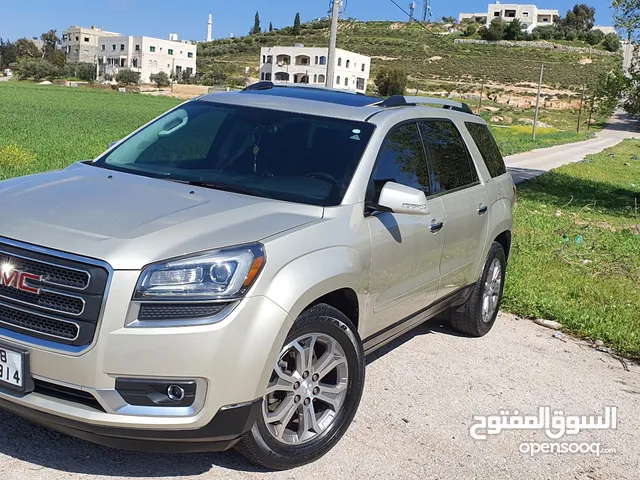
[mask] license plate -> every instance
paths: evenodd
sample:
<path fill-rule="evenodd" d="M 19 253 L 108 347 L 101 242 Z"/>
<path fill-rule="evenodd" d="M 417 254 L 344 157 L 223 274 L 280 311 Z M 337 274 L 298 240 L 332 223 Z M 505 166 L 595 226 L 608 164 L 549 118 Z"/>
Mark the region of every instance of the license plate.
<path fill-rule="evenodd" d="M 25 378 L 25 372 L 28 371 L 26 364 L 24 353 L 18 352 L 2 347 L 0 347 L 0 385 L 10 386 L 15 389 L 24 390 L 26 385 Z"/>

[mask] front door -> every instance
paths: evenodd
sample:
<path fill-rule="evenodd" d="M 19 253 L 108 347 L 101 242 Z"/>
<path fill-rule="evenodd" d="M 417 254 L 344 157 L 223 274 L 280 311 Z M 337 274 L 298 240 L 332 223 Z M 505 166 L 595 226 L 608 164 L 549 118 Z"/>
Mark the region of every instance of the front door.
<path fill-rule="evenodd" d="M 487 208 L 488 202 L 485 187 L 479 180 L 476 168 L 469 152 L 455 124 L 448 120 L 427 120 L 418 122 L 427 153 L 431 175 L 431 192 L 442 201 L 446 217 L 446 235 L 441 264 L 441 277 L 437 297 L 442 298 L 460 288 L 475 282 L 475 276 L 479 260 L 480 251 L 485 244 L 488 228 Z"/>
<path fill-rule="evenodd" d="M 440 260 L 444 246 L 445 233 L 443 204 L 439 197 L 428 201 L 427 206 L 430 211 L 428 215 L 416 215 L 376 212 L 367 218 L 372 244 L 371 298 L 373 309 L 365 337 L 382 330 L 426 307 L 434 301 L 438 289 L 440 274 Z M 391 130 L 380 149 L 367 197 L 370 201 L 376 202 L 382 188 L 388 182 L 394 182 L 424 191 L 426 196 L 430 195 L 429 176 L 424 149 L 416 122 L 398 126 Z"/>

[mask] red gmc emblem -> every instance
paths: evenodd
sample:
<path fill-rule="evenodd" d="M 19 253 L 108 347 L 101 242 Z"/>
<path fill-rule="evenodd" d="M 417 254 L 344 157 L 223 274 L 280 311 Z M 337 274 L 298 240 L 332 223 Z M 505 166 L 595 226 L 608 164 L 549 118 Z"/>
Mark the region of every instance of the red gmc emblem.
<path fill-rule="evenodd" d="M 11 287 L 26 292 L 36 294 L 40 294 L 40 289 L 28 285 L 26 281 L 42 281 L 43 277 L 33 274 L 10 268 L 10 267 L 3 266 L 0 272 L 0 286 L 5 285 L 3 286 Z"/>

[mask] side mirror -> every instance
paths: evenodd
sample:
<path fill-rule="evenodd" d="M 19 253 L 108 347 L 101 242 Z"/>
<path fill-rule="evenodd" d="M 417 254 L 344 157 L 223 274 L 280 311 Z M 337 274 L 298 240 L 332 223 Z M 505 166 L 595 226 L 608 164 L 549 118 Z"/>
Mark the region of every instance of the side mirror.
<path fill-rule="evenodd" d="M 410 187 L 393 182 L 387 182 L 382 189 L 378 203 L 380 206 L 385 207 L 398 214 L 425 215 L 429 214 L 429 210 L 424 192 Z"/>

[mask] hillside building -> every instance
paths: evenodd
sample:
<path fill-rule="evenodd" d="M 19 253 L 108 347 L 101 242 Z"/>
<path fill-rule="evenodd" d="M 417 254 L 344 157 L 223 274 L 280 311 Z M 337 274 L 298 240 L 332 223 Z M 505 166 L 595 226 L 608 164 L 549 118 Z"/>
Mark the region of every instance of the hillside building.
<path fill-rule="evenodd" d="M 94 26 L 90 28 L 86 28 L 78 26 L 71 26 L 62 33 L 61 43 L 63 52 L 67 55 L 67 61 L 71 63 L 95 63 L 98 53 L 98 43 L 100 38 L 105 37 L 117 36 L 121 34 L 103 30 Z"/>
<path fill-rule="evenodd" d="M 300 83 L 321 86 L 326 84 L 328 48 L 318 47 L 306 47 L 300 44 L 288 47 L 279 46 L 262 48 L 260 62 L 260 80 L 269 81 L 276 83 Z M 370 57 L 341 49 L 336 49 L 334 89 L 335 88 L 365 93 L 370 73 L 371 61 Z"/>
<path fill-rule="evenodd" d="M 517 19 L 525 26 L 528 32 L 532 32 L 534 28 L 554 24 L 559 16 L 559 11 L 556 9 L 541 9 L 534 5 L 530 4 L 526 5 L 518 4 L 503 4 L 498 2 L 488 5 L 487 12 L 475 13 L 459 13 L 459 22 L 465 19 L 470 19 L 478 23 L 482 23 L 488 26 L 493 19 L 500 18 L 507 23 Z"/>
<path fill-rule="evenodd" d="M 192 76 L 196 71 L 196 64 L 197 46 L 191 43 L 174 40 L 167 40 L 142 36 L 109 36 L 100 38 L 98 42 L 98 64 L 99 74 L 115 76 L 121 69 L 129 69 L 140 73 L 140 82 L 145 83 L 150 83 L 150 75 L 161 72 L 180 79 L 185 71 Z"/>

